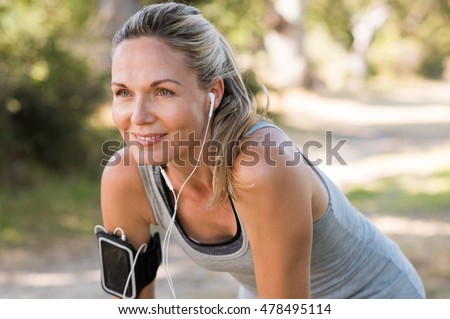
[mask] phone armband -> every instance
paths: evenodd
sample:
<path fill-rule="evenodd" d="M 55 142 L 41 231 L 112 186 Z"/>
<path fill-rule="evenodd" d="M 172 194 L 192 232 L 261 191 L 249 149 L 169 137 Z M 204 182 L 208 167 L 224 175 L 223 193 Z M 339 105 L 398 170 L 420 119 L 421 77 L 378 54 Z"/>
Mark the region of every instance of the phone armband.
<path fill-rule="evenodd" d="M 100 258 L 101 280 L 101 287 L 109 294 L 122 298 L 137 298 L 141 290 L 155 279 L 158 268 L 161 262 L 161 250 L 159 233 L 155 233 L 148 244 L 145 252 L 138 254 L 136 249 L 128 242 L 119 236 L 103 231 L 96 231 Z M 125 294 L 124 290 L 128 280 L 128 285 Z M 129 278 L 131 272 L 131 277 Z"/>

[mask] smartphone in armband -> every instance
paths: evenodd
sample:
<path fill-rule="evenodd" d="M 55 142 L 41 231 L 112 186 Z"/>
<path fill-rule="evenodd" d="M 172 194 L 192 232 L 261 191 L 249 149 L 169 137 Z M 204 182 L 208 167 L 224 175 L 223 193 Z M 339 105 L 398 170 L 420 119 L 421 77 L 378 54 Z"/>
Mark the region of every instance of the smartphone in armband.
<path fill-rule="evenodd" d="M 101 276 L 101 284 L 103 289 L 110 294 L 122 298 L 137 298 L 141 290 L 147 285 L 154 280 L 158 268 L 161 262 L 161 256 L 159 234 L 155 232 L 145 252 L 138 254 L 134 247 L 122 237 L 99 230 L 96 234 L 98 241 L 98 245 L 100 258 Z M 128 286 L 124 293 L 126 284 Z"/>

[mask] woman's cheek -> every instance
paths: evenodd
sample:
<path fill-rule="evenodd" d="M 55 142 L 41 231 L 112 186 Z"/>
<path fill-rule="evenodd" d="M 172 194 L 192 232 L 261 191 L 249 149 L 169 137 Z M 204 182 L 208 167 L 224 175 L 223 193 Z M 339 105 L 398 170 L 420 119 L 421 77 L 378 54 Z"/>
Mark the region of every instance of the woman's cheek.
<path fill-rule="evenodd" d="M 117 108 L 113 108 L 112 115 L 113 121 L 116 127 L 120 132 L 123 136 L 125 130 L 126 131 L 130 123 L 129 120 L 129 116 L 127 116 L 126 112 L 123 111 Z"/>

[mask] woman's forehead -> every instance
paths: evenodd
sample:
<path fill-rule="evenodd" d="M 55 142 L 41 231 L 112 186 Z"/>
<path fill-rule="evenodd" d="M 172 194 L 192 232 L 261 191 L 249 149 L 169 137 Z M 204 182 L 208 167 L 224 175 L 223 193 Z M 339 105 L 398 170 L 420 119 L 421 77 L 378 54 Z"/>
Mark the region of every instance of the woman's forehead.
<path fill-rule="evenodd" d="M 126 40 L 117 46 L 112 57 L 112 76 L 126 77 L 137 76 L 142 73 L 150 75 L 158 75 L 158 77 L 182 77 L 190 79 L 196 78 L 196 74 L 188 67 L 185 61 L 185 56 L 181 51 L 174 49 L 165 43 L 154 38 L 144 37 Z"/>
<path fill-rule="evenodd" d="M 115 49 L 112 56 L 112 61 L 119 61 L 123 59 L 135 59 L 136 57 L 161 58 L 171 59 L 175 61 L 183 61 L 185 57 L 183 53 L 179 50 L 177 50 L 162 41 L 152 37 L 138 37 L 140 38 L 127 39 L 120 43 Z"/>

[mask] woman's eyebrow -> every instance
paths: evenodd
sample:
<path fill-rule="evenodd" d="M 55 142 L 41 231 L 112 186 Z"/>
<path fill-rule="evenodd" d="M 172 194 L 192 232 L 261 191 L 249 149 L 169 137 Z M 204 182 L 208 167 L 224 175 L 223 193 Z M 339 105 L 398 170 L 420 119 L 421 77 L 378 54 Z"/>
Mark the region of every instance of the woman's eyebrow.
<path fill-rule="evenodd" d="M 127 88 L 127 86 L 125 84 L 117 82 L 111 82 L 111 86 L 116 86 L 120 87 Z"/>
<path fill-rule="evenodd" d="M 182 83 L 176 80 L 172 79 L 161 79 L 163 80 L 158 80 L 153 82 L 150 86 L 153 87 L 157 86 L 163 83 L 168 82 L 176 84 L 181 86 L 185 86 Z M 119 82 L 111 82 L 111 86 L 116 86 L 126 88 L 128 87 L 124 84 Z"/>
<path fill-rule="evenodd" d="M 168 79 L 163 79 L 155 81 L 151 84 L 151 87 L 154 87 L 159 85 L 165 82 L 170 82 L 181 86 L 185 86 L 182 83 L 176 80 L 167 78 Z"/>

